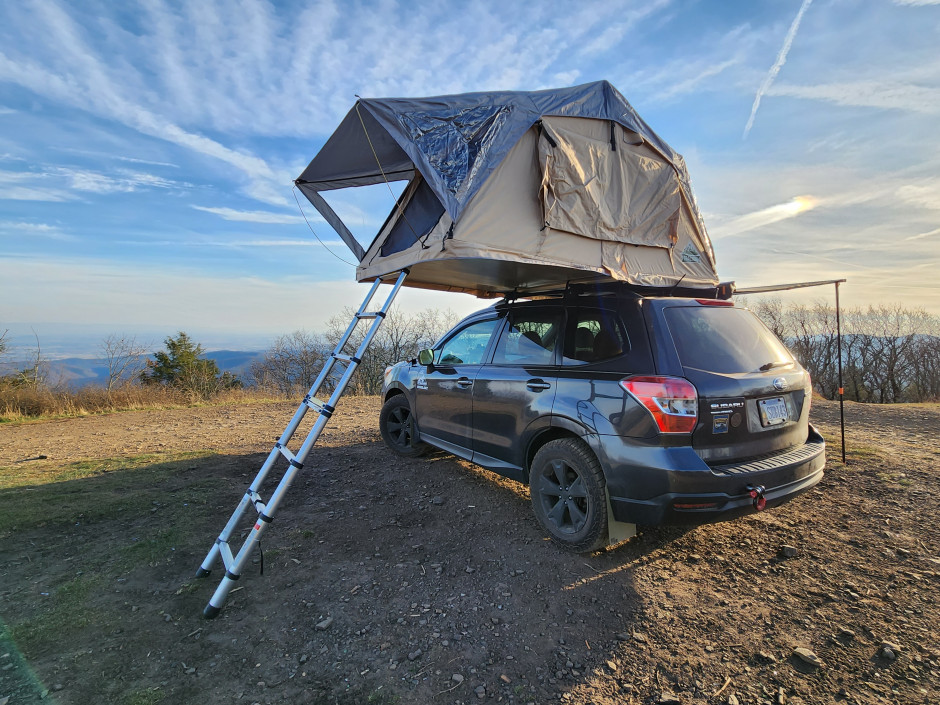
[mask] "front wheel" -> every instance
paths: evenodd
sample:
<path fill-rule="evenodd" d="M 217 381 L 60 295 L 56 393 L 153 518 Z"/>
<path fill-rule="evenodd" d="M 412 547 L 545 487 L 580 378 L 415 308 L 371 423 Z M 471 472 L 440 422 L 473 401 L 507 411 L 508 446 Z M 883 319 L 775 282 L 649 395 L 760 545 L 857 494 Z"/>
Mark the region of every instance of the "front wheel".
<path fill-rule="evenodd" d="M 405 395 L 399 394 L 387 400 L 381 409 L 379 424 L 382 437 L 387 446 L 397 454 L 408 457 L 415 457 L 423 454 L 429 449 L 427 445 L 417 440 L 417 433 L 413 414 Z"/>
<path fill-rule="evenodd" d="M 608 540 L 608 522 L 604 476 L 596 457 L 587 445 L 579 439 L 567 438 L 548 441 L 536 454 L 530 470 L 530 496 L 536 517 L 553 541 L 564 549 L 579 553 L 590 553 L 604 547 Z"/>

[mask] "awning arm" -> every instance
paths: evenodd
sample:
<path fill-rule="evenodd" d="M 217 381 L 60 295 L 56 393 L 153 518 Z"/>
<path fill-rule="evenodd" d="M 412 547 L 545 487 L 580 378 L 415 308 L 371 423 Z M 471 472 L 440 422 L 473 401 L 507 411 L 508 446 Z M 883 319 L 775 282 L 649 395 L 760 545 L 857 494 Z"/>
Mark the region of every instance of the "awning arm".
<path fill-rule="evenodd" d="M 735 286 L 734 295 L 767 293 L 771 292 L 798 289 L 802 288 L 845 283 L 847 279 L 840 279 L 836 280 L 825 280 L 817 281 L 775 285 L 771 285 L 760 287 L 739 288 Z"/>
<path fill-rule="evenodd" d="M 301 191 L 341 238 L 360 263 L 365 255 L 365 251 L 344 223 L 317 191 L 299 179 L 294 182 Z"/>
<path fill-rule="evenodd" d="M 839 296 L 839 285 L 847 281 L 843 279 L 828 280 L 745 288 L 734 288 L 733 295 L 748 294 L 756 294 L 790 290 L 802 288 L 826 285 L 835 285 L 835 301 L 837 332 L 838 391 L 840 408 L 841 445 L 841 454 L 843 466 L 846 462 L 845 421 L 844 410 L 844 387 L 842 361 L 842 351 L 841 314 Z"/>

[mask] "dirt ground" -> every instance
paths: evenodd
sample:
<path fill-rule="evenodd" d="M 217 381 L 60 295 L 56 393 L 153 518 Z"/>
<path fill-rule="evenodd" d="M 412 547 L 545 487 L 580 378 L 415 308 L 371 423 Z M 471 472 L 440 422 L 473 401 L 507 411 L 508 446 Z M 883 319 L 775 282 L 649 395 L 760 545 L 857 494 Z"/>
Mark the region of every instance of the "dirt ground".
<path fill-rule="evenodd" d="M 827 476 L 815 490 L 778 509 L 729 522 L 691 529 L 653 528 L 619 547 L 587 557 L 565 554 L 544 539 L 532 515 L 525 488 L 443 454 L 408 461 L 387 453 L 377 433 L 378 399 L 345 399 L 263 540 L 263 572 L 259 553 L 215 621 L 201 616 L 221 573 L 196 581 L 193 575 L 294 409 L 294 404 L 261 404 L 127 413 L 0 426 L 0 553 L 0 705 L 45 702 L 68 704 L 243 703 L 632 703 L 940 703 L 940 513 L 938 497 L 940 406 L 846 406 L 849 464 L 839 461 L 838 404 L 817 401 L 811 415 L 829 441 Z"/>

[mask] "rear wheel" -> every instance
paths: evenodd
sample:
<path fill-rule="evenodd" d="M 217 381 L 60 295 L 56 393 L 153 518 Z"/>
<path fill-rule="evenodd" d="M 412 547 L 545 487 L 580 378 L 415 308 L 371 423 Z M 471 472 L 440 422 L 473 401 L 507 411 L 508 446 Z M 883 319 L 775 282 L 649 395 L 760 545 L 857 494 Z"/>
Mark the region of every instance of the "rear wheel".
<path fill-rule="evenodd" d="M 398 394 L 385 402 L 380 413 L 380 431 L 383 439 L 387 446 L 395 452 L 404 456 L 412 457 L 424 454 L 429 449 L 427 445 L 417 440 L 417 433 L 413 414 L 409 404 L 404 395 Z"/>
<path fill-rule="evenodd" d="M 596 457 L 587 445 L 579 439 L 568 438 L 549 441 L 536 454 L 530 470 L 530 495 L 536 517 L 555 543 L 568 550 L 580 553 L 589 553 L 604 547 L 608 540 L 608 522 L 604 476 Z"/>

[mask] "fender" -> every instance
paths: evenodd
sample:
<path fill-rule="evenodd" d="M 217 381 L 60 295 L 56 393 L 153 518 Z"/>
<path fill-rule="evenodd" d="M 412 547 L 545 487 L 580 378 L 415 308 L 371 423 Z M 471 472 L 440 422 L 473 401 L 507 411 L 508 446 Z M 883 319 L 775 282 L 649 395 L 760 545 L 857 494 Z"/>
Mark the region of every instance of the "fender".
<path fill-rule="evenodd" d="M 393 395 L 392 390 L 403 393 L 409 398 L 409 403 L 412 401 L 413 389 L 406 386 L 399 380 L 396 379 L 391 381 L 383 391 L 383 401 L 387 401 Z"/>
<path fill-rule="evenodd" d="M 584 437 L 593 434 L 594 432 L 581 423 L 566 416 L 552 414 L 547 419 L 551 427 L 558 428 L 570 431 L 579 437 Z"/>

